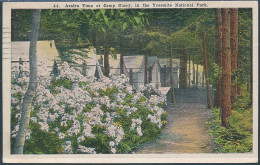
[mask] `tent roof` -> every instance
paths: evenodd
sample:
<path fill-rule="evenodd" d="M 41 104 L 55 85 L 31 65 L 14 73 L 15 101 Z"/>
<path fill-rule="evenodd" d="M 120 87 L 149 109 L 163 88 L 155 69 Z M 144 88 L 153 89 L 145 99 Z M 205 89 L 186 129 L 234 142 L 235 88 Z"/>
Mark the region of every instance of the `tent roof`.
<path fill-rule="evenodd" d="M 109 59 L 110 73 L 113 74 L 120 74 L 120 54 L 116 54 L 116 58 L 115 58 L 110 55 L 109 54 Z M 101 56 L 103 59 L 102 64 L 103 62 L 102 66 L 104 66 L 104 55 L 97 55 L 98 60 L 101 60 Z"/>
<path fill-rule="evenodd" d="M 166 94 L 170 91 L 171 87 L 161 87 L 157 89 L 164 95 L 168 95 Z"/>
<path fill-rule="evenodd" d="M 161 67 L 167 66 L 165 67 L 170 67 L 170 59 L 168 58 L 159 58 L 158 60 Z M 175 67 L 179 67 L 180 65 L 180 59 L 173 59 L 173 66 Z"/>
<path fill-rule="evenodd" d="M 124 56 L 124 62 L 126 66 L 127 69 L 131 69 L 132 67 L 133 72 L 139 72 L 142 67 L 144 59 L 144 56 L 142 55 L 136 55 L 134 56 Z"/>
<path fill-rule="evenodd" d="M 103 77 L 103 73 L 97 57 L 95 48 L 90 49 L 86 48 L 82 48 L 84 49 L 73 49 L 69 50 L 69 54 L 70 52 L 72 56 L 72 60 L 76 63 L 80 65 L 82 65 L 85 60 L 86 62 L 87 68 L 86 72 L 87 76 L 95 76 L 96 71 L 98 71 L 99 77 Z"/>
<path fill-rule="evenodd" d="M 57 50 L 55 44 L 54 40 L 47 40 L 45 41 L 37 41 L 37 57 L 38 61 L 42 61 L 48 66 L 52 66 L 54 60 L 59 58 L 59 55 Z M 12 61 L 19 61 L 19 58 L 21 58 L 26 61 L 29 61 L 29 53 L 30 41 L 17 41 L 11 43 L 11 50 L 12 58 L 11 56 Z"/>
<path fill-rule="evenodd" d="M 147 61 L 148 67 L 152 67 L 155 61 L 156 59 L 157 61 L 157 57 L 155 56 L 148 56 Z"/>

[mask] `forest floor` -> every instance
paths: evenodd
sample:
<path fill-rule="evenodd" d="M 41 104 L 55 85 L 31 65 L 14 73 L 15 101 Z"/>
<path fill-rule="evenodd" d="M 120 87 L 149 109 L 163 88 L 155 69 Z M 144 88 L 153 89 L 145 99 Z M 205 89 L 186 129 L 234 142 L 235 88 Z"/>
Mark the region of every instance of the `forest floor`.
<path fill-rule="evenodd" d="M 152 153 L 163 153 L 167 154 L 174 153 L 214 153 L 214 145 L 212 140 L 208 132 L 207 133 L 208 129 L 204 122 L 209 121 L 212 116 L 211 110 L 207 108 L 207 97 L 205 88 L 201 88 L 199 89 L 180 89 L 176 90 L 176 104 L 169 107 L 167 111 L 168 113 L 166 126 L 163 130 L 160 138 L 154 141 L 147 143 L 143 144 L 136 149 L 133 153 L 141 154 Z"/>

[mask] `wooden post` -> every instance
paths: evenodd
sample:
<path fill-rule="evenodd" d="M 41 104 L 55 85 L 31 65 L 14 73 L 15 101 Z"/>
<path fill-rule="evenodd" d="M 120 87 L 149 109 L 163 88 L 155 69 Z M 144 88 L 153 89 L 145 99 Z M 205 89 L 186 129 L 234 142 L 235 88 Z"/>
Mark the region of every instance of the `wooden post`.
<path fill-rule="evenodd" d="M 166 87 L 166 65 L 164 65 L 163 72 L 163 77 L 164 87 Z"/>
<path fill-rule="evenodd" d="M 212 107 L 212 103 L 211 99 L 210 90 L 208 76 L 208 69 L 207 58 L 207 54 L 206 39 L 205 32 L 203 29 L 203 47 L 204 57 L 205 67 L 205 71 L 206 77 L 205 75 L 206 80 L 207 94 L 207 106 L 210 110 Z"/>
<path fill-rule="evenodd" d="M 133 85 L 133 71 L 134 70 L 130 69 L 129 76 L 129 81 L 130 85 Z"/>
<path fill-rule="evenodd" d="M 198 89 L 198 82 L 199 74 L 198 69 L 198 65 L 197 63 L 196 74 L 196 89 Z"/>
<path fill-rule="evenodd" d="M 192 82 L 193 88 L 194 90 L 195 86 L 195 65 L 193 60 L 193 75 L 192 73 L 193 78 Z"/>
<path fill-rule="evenodd" d="M 152 81 L 152 67 L 149 67 L 149 83 L 153 82 Z"/>
<path fill-rule="evenodd" d="M 87 66 L 85 60 L 82 65 L 82 75 L 85 76 L 86 76 L 86 72 Z"/>
<path fill-rule="evenodd" d="M 17 76 L 22 76 L 22 66 L 20 66 L 24 64 L 23 63 L 22 58 L 19 58 L 19 75 Z"/>
<path fill-rule="evenodd" d="M 106 33 L 104 37 L 105 41 L 104 50 L 104 76 L 109 77 L 110 70 L 109 61 L 109 35 Z"/>
<path fill-rule="evenodd" d="M 148 82 L 148 57 L 149 56 L 145 55 L 145 66 L 144 79 L 144 84 L 145 86 Z"/>
<path fill-rule="evenodd" d="M 125 36 L 121 35 L 120 50 L 121 50 L 120 59 L 120 74 L 124 74 L 124 69 L 123 71 L 124 66 L 123 68 L 124 64 L 124 58 L 123 60 L 124 56 L 124 37 Z"/>
<path fill-rule="evenodd" d="M 175 91 L 174 86 L 174 80 L 173 73 L 174 75 L 173 70 L 173 60 L 172 45 L 172 41 L 170 41 L 170 70 L 171 68 L 170 72 L 171 76 L 170 74 L 171 89 L 171 103 L 175 103 L 175 92 L 174 89 Z M 186 63 L 186 68 L 187 66 L 187 61 Z"/>

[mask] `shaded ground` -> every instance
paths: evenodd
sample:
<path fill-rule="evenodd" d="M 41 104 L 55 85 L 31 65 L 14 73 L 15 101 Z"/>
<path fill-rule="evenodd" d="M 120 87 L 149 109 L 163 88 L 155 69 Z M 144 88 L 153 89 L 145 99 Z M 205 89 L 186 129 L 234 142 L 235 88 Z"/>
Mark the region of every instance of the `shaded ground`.
<path fill-rule="evenodd" d="M 210 120 L 211 115 L 211 110 L 207 109 L 206 105 L 206 101 L 207 101 L 205 88 L 195 90 L 191 89 L 187 89 L 183 90 L 179 89 L 176 92 L 176 105 L 172 106 L 167 110 L 168 114 L 167 122 L 168 122 L 162 133 L 161 138 L 149 143 L 144 144 L 137 148 L 134 153 L 182 153 L 212 153 L 214 148 L 213 143 L 207 131 L 207 129 L 204 123 Z"/>

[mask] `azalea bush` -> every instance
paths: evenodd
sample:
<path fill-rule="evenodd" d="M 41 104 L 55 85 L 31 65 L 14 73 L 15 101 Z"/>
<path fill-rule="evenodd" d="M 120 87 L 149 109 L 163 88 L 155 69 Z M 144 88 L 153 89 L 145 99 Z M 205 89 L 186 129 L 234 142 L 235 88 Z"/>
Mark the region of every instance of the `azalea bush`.
<path fill-rule="evenodd" d="M 67 154 L 82 154 L 109 153 L 128 153 L 142 143 L 158 138 L 160 135 L 162 128 L 166 123 L 166 119 L 167 113 L 161 108 L 164 106 L 165 98 L 160 92 L 158 92 L 153 84 L 149 84 L 138 90 L 134 91 L 129 83 L 128 79 L 125 75 L 117 76 L 111 76 L 111 78 L 103 77 L 100 81 L 93 77 L 85 77 L 77 71 L 70 67 L 68 63 L 63 63 L 59 68 L 59 76 L 53 76 L 39 75 L 36 93 L 31 111 L 31 115 L 29 127 L 26 133 L 26 139 L 24 149 L 24 153 L 37 154 L 56 154 L 60 153 Z M 12 148 L 14 144 L 14 140 L 19 129 L 19 122 L 21 115 L 21 105 L 23 101 L 23 97 L 27 89 L 29 79 L 28 72 L 23 71 L 19 71 L 17 67 L 12 67 L 11 112 L 11 126 Z"/>

